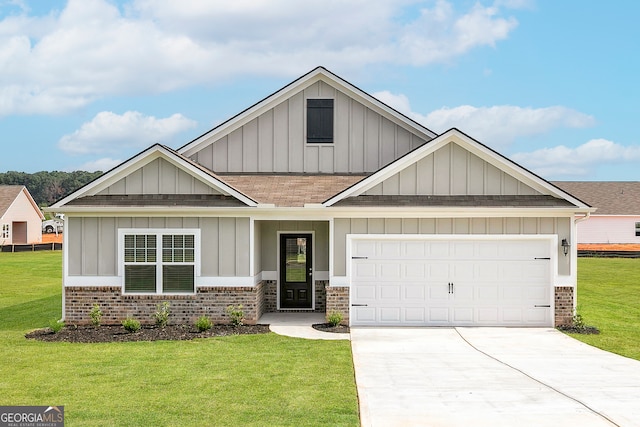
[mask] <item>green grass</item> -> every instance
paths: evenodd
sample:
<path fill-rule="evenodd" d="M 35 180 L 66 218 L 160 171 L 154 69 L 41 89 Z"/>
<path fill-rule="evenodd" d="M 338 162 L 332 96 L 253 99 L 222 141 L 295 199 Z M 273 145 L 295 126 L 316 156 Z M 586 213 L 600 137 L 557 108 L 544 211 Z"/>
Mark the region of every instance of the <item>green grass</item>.
<path fill-rule="evenodd" d="M 585 324 L 597 327 L 600 331 L 600 335 L 592 335 L 570 334 L 574 338 L 596 347 L 632 358 L 640 360 L 640 259 L 584 258 L 579 258 L 578 263 L 578 313 L 582 315 Z"/>
<path fill-rule="evenodd" d="M 116 426 L 123 425 L 186 426 L 271 426 L 359 426 L 357 399 L 349 341 L 320 341 L 289 338 L 274 334 L 246 335 L 189 341 L 164 341 L 96 344 L 46 343 L 24 339 L 24 334 L 30 330 L 46 326 L 51 319 L 59 318 L 61 311 L 61 252 L 38 252 L 34 253 L 0 253 L 0 397 L 0 405 L 64 405 L 66 425 Z"/>

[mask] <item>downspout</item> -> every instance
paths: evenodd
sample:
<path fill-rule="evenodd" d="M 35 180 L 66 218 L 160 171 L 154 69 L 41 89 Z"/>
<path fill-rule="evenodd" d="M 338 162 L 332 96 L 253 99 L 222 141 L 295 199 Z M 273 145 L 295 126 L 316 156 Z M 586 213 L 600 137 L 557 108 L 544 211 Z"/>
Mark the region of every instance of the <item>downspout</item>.
<path fill-rule="evenodd" d="M 573 310 L 574 316 L 577 312 L 577 242 L 576 245 L 576 260 L 575 258 L 576 267 L 575 265 L 576 271 L 576 285 L 574 290 L 573 301 Z M 587 211 L 583 217 L 577 218 L 574 221 L 574 225 L 576 226 L 575 230 L 577 233 L 577 224 L 586 220 L 590 218 L 591 215 L 591 211 Z"/>
<path fill-rule="evenodd" d="M 578 225 L 577 224 L 590 218 L 591 214 L 590 210 L 589 212 L 586 213 L 585 216 L 578 218 L 574 220 L 574 224 Z"/>

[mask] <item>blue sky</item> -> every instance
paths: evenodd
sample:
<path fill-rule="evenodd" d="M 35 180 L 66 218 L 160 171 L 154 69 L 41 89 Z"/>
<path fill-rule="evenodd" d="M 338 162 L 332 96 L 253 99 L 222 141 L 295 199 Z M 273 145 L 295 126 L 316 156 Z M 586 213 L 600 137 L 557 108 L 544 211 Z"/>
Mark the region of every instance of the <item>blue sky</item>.
<path fill-rule="evenodd" d="M 236 0 L 229 2 L 190 0 L 68 0 L 0 0 L 0 171 L 107 170 L 157 142 L 178 148 L 320 64 L 438 133 L 454 126 L 549 180 L 640 180 L 640 135 L 635 129 L 640 116 L 640 28 L 635 21 L 640 11 L 640 3 L 531 0 L 460 1 L 368 0 L 301 2 L 297 0 Z"/>

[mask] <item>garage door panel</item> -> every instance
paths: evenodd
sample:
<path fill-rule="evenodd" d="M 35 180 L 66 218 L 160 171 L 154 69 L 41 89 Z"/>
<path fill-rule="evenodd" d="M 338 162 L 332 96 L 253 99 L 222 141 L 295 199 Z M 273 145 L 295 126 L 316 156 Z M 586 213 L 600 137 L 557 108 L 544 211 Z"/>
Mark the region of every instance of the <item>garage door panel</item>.
<path fill-rule="evenodd" d="M 379 318 L 382 323 L 391 323 L 396 324 L 400 323 L 401 317 L 401 307 L 385 307 L 379 309 Z"/>
<path fill-rule="evenodd" d="M 379 285 L 379 299 L 384 301 L 393 302 L 399 302 L 401 293 L 401 286 L 397 284 L 392 284 L 388 285 Z"/>
<path fill-rule="evenodd" d="M 404 286 L 404 300 L 411 302 L 417 302 L 421 303 L 426 300 L 426 296 L 427 294 L 426 290 L 426 286 L 421 284 L 415 285 L 408 284 Z"/>
<path fill-rule="evenodd" d="M 552 326 L 552 296 L 551 246 L 548 239 L 485 240 L 481 239 L 467 241 L 417 240 L 413 236 L 407 240 L 371 241 L 359 246 L 354 242 L 358 254 L 369 253 L 375 246 L 375 254 L 366 259 L 353 259 L 352 264 L 352 304 L 367 304 L 367 307 L 353 307 L 352 324 L 417 325 L 480 325 L 495 326 L 504 325 Z"/>
<path fill-rule="evenodd" d="M 370 284 L 364 283 L 358 283 L 358 285 L 352 287 L 351 291 L 353 294 L 353 299 L 357 301 L 376 301 L 377 289 L 378 285 L 374 283 Z"/>

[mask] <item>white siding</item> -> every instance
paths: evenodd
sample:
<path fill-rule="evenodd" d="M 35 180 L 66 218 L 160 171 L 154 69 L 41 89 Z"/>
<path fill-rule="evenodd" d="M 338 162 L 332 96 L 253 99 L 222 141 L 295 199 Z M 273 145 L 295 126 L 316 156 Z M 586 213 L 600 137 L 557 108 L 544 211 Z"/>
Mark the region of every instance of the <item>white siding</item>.
<path fill-rule="evenodd" d="M 98 193 L 100 195 L 146 194 L 220 194 L 220 192 L 163 159 L 157 159 L 135 171 Z"/>
<path fill-rule="evenodd" d="M 593 215 L 588 220 L 578 223 L 577 228 L 577 233 L 578 243 L 623 244 L 627 244 L 631 243 L 640 244 L 640 236 L 635 236 L 635 226 L 636 222 L 640 222 L 640 216 L 603 216 Z"/>
<path fill-rule="evenodd" d="M 217 172 L 272 172 L 281 173 L 294 172 L 317 173 L 356 173 L 373 172 L 426 142 L 425 141 L 326 83 L 316 82 L 236 130 L 212 143 L 191 156 L 194 161 Z M 334 142 L 329 144 L 306 144 L 306 99 L 324 97 L 334 99 Z"/>
<path fill-rule="evenodd" d="M 538 192 L 452 142 L 399 172 L 364 193 L 368 195 L 528 195 L 539 194 Z"/>

